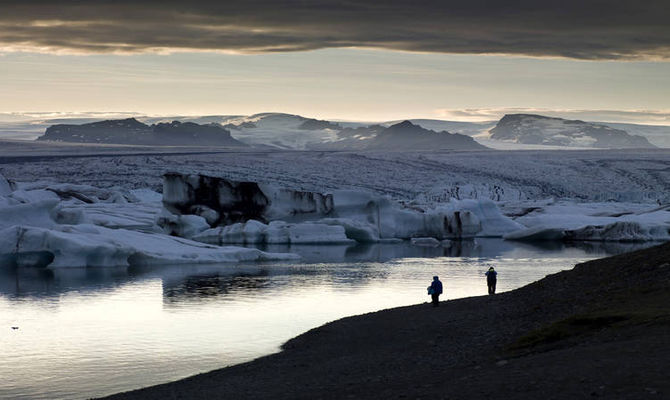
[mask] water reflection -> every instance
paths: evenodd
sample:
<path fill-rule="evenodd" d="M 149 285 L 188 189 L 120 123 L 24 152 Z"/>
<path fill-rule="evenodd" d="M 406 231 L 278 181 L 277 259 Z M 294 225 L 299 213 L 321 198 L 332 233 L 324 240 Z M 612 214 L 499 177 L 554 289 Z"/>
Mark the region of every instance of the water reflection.
<path fill-rule="evenodd" d="M 417 304 L 427 300 L 425 288 L 433 275 L 438 274 L 445 283 L 445 299 L 486 294 L 483 274 L 491 262 L 499 268 L 499 291 L 511 290 L 585 260 L 634 249 L 636 245 L 563 244 L 542 247 L 493 239 L 479 239 L 436 248 L 419 247 L 408 244 L 360 246 L 299 246 L 266 249 L 297 252 L 303 256 L 302 262 L 110 268 L 41 269 L 0 267 L 0 341 L 4 355 L 0 360 L 0 398 L 25 399 L 77 399 L 104 395 L 179 378 L 247 360 L 276 351 L 281 343 L 311 328 L 344 316 L 404 305 Z"/>
<path fill-rule="evenodd" d="M 593 242 L 545 242 L 525 243 L 483 238 L 474 240 L 454 241 L 448 246 L 429 247 L 412 245 L 406 242 L 395 244 L 370 244 L 321 246 L 305 245 L 270 245 L 258 247 L 262 250 L 274 252 L 291 252 L 299 254 L 302 258 L 301 263 L 264 263 L 143 267 L 117 268 L 74 268 L 70 269 L 18 268 L 0 264 L 0 293 L 12 298 L 36 296 L 43 297 L 56 296 L 71 291 L 97 291 L 149 279 L 161 279 L 164 289 L 164 295 L 169 303 L 171 298 L 224 296 L 234 291 L 250 291 L 263 289 L 271 286 L 320 285 L 320 279 L 306 277 L 327 274 L 348 274 L 343 280 L 350 282 L 355 279 L 361 282 L 371 279 L 384 279 L 377 269 L 373 276 L 368 276 L 365 269 L 327 268 L 320 269 L 300 268 L 302 264 L 363 263 L 382 263 L 397 259 L 450 257 L 475 258 L 527 258 L 552 256 L 561 257 L 603 257 L 641 249 L 656 244 L 651 242 L 633 243 Z M 293 280 L 269 279 L 270 275 L 293 275 Z"/>

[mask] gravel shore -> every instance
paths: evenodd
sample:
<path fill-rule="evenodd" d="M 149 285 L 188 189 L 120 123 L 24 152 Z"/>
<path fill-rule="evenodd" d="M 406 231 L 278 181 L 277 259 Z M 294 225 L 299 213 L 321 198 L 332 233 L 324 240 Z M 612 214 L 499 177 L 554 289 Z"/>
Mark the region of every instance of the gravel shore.
<path fill-rule="evenodd" d="M 242 364 L 194 376 L 178 381 L 115 395 L 107 399 L 343 399 L 352 398 L 471 399 L 507 398 L 522 399 L 571 399 L 599 397 L 610 399 L 670 398 L 670 248 L 669 244 L 585 263 L 511 292 L 442 302 L 437 309 L 424 304 L 381 311 L 342 319 L 311 330 L 285 343 L 282 352 Z"/>

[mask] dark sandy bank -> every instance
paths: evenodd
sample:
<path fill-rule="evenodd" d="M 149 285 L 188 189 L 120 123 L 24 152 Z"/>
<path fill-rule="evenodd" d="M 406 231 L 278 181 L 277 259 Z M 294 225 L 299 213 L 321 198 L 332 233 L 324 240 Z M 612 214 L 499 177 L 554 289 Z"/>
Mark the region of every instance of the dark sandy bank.
<path fill-rule="evenodd" d="M 343 399 L 351 398 L 472 399 L 576 399 L 590 398 L 623 399 L 670 398 L 670 243 L 644 250 L 580 264 L 573 269 L 556 274 L 514 291 L 488 297 L 476 297 L 443 302 L 437 309 L 424 304 L 387 310 L 342 319 L 312 330 L 287 342 L 282 352 L 239 365 L 210 372 L 174 382 L 111 396 L 115 399 Z"/>

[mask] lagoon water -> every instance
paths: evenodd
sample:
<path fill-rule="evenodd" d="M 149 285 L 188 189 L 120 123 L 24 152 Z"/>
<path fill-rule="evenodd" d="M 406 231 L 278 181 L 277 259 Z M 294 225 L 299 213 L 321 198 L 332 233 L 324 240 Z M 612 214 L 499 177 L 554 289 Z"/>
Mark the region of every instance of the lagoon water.
<path fill-rule="evenodd" d="M 632 250 L 637 246 L 579 244 L 538 247 L 492 239 L 479 239 L 471 242 L 456 242 L 451 248 L 422 248 L 407 244 L 362 246 L 313 246 L 266 249 L 273 251 L 295 251 L 304 257 L 302 262 L 282 263 L 166 266 L 146 268 L 67 269 L 52 270 L 24 268 L 12 270 L 0 267 L 0 398 L 25 399 L 81 399 L 105 395 L 169 381 L 242 362 L 278 351 L 283 342 L 310 329 L 339 318 L 399 306 L 428 302 L 426 288 L 434 275 L 439 275 L 445 286 L 444 300 L 487 294 L 483 272 L 492 264 L 499 271 L 498 292 L 512 290 L 583 261 Z"/>

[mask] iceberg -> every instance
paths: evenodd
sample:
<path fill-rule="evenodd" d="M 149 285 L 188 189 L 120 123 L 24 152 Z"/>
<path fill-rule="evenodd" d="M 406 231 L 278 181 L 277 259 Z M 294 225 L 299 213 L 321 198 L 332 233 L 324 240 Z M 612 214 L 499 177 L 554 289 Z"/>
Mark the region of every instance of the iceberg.
<path fill-rule="evenodd" d="M 14 226 L 0 230 L 0 259 L 6 263 L 25 266 L 57 268 L 72 267 L 103 267 L 164 264 L 191 264 L 278 260 L 294 260 L 300 258 L 294 254 L 267 253 L 256 249 L 236 247 L 219 247 L 161 234 L 146 233 L 123 229 L 112 229 L 87 224 L 54 226 L 50 229 L 37 227 Z"/>
<path fill-rule="evenodd" d="M 32 203 L 23 204 L 23 203 L 0 207 L 0 229 L 10 227 L 16 225 L 23 225 L 47 228 L 50 228 L 56 225 L 52 217 L 54 210 L 59 203 L 59 200 L 42 200 Z"/>
<path fill-rule="evenodd" d="M 524 227 L 503 215 L 492 200 L 470 200 L 454 201 L 436 208 L 425 210 L 405 208 L 400 204 L 385 197 L 362 191 L 348 190 L 336 190 L 326 194 L 293 190 L 255 182 L 230 181 L 224 178 L 172 172 L 164 176 L 163 204 L 167 210 L 177 215 L 198 215 L 203 217 L 214 230 L 206 230 L 193 239 L 215 243 L 341 243 L 347 239 L 359 242 L 377 242 L 390 239 L 408 239 L 420 237 L 430 237 L 441 240 L 480 237 L 498 237 Z M 297 230 L 303 230 L 303 234 L 296 236 Z M 281 221 L 285 226 L 272 225 Z M 171 232 L 179 232 L 180 228 L 176 227 Z M 173 219 L 178 224 L 178 216 Z"/>
<path fill-rule="evenodd" d="M 653 225 L 630 221 L 621 221 L 601 226 L 590 225 L 577 229 L 565 232 L 565 238 L 571 240 L 602 241 L 615 241 L 624 242 L 647 241 L 665 241 L 670 240 L 670 225 Z"/>
<path fill-rule="evenodd" d="M 272 221 L 269 225 L 255 220 L 250 220 L 244 223 L 237 223 L 207 230 L 193 237 L 193 240 L 211 244 L 289 244 L 350 244 L 356 242 L 345 235 L 345 229 L 341 226 L 311 222 L 297 223 L 289 223 L 282 221 Z"/>
<path fill-rule="evenodd" d="M 441 246 L 441 242 L 438 240 L 434 238 L 430 237 L 425 237 L 427 238 L 412 238 L 411 240 L 411 244 L 417 246 L 436 247 Z"/>
<path fill-rule="evenodd" d="M 577 203 L 566 201 L 557 203 L 547 204 L 537 207 L 531 212 L 520 217 L 515 220 L 525 225 L 525 229 L 506 233 L 503 237 L 509 240 L 534 241 L 558 241 L 562 240 L 579 241 L 653 241 L 670 240 L 670 213 L 668 206 L 655 207 L 650 209 L 648 204 L 620 203 Z"/>

